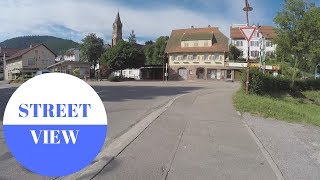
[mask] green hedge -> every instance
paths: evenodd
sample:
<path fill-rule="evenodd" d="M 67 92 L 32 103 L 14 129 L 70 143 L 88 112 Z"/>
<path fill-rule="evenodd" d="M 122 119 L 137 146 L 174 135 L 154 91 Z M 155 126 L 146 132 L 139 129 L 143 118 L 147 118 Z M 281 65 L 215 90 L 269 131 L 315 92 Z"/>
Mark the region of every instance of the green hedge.
<path fill-rule="evenodd" d="M 250 69 L 250 80 L 249 89 L 250 93 L 259 94 L 259 95 L 275 93 L 282 92 L 288 92 L 293 90 L 298 91 L 319 90 L 320 90 L 320 79 L 316 80 L 315 79 L 301 80 L 296 80 L 293 88 L 289 87 L 292 82 L 290 79 L 279 77 L 275 77 L 271 75 L 267 74 L 263 74 L 262 72 L 257 69 Z M 246 77 L 246 73 L 244 70 L 242 73 L 242 82 L 244 89 L 245 87 Z"/>
<path fill-rule="evenodd" d="M 108 79 L 110 82 L 119 82 L 123 81 L 123 78 L 122 77 L 110 75 Z"/>

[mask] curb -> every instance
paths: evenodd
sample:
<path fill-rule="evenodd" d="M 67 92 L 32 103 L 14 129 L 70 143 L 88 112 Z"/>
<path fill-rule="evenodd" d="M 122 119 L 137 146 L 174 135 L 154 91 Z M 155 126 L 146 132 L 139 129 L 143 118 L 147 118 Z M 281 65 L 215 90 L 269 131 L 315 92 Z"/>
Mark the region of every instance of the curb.
<path fill-rule="evenodd" d="M 269 153 L 265 148 L 264 146 L 252 129 L 251 129 L 247 123 L 243 118 L 243 113 L 242 115 L 239 111 L 238 113 L 237 111 L 238 115 L 240 114 L 242 120 L 249 133 L 259 148 L 263 155 L 267 161 L 271 168 L 278 180 L 285 180 L 285 179 L 277 164 L 274 161 L 272 157 Z"/>
<path fill-rule="evenodd" d="M 122 135 L 114 140 L 109 146 L 102 150 L 92 164 L 87 167 L 83 170 L 79 172 L 69 176 L 57 178 L 58 179 L 64 180 L 85 179 L 92 179 L 102 171 L 105 166 L 106 166 L 126 148 L 132 142 L 155 120 L 169 108 L 174 102 L 176 100 L 181 97 L 186 95 L 187 94 L 183 94 L 178 96 L 177 96 L 171 100 L 165 105 L 158 109 L 154 111 L 148 115 L 132 127 L 132 128 Z"/>

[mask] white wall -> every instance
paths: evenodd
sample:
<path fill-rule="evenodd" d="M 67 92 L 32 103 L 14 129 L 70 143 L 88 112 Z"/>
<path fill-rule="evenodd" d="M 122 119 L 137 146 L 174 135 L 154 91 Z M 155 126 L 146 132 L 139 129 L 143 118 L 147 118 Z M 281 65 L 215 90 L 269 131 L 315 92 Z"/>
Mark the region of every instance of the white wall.
<path fill-rule="evenodd" d="M 263 41 L 262 36 L 262 34 L 258 32 L 258 30 L 257 29 L 253 36 L 250 42 L 249 41 L 250 49 L 250 56 L 248 56 L 252 59 L 257 58 L 259 58 L 259 56 L 256 57 L 252 56 L 251 51 L 258 51 L 258 54 L 260 54 L 261 48 L 260 50 L 261 42 L 263 42 L 265 48 L 267 49 L 264 50 L 267 52 L 271 52 L 275 53 L 276 49 L 276 45 L 274 43 L 272 47 L 267 47 L 266 48 L 266 43 L 271 40 L 267 40 Z M 239 49 L 243 51 L 243 58 L 247 58 L 248 44 L 246 40 L 244 39 L 232 39 L 231 42 L 231 44 L 236 46 Z M 258 42 L 258 46 L 255 46 L 255 44 L 251 44 L 252 41 Z M 237 46 L 237 42 L 242 42 L 242 45 L 244 46 Z"/>
<path fill-rule="evenodd" d="M 140 69 L 125 69 L 123 70 L 122 71 L 122 76 L 125 78 L 132 78 L 136 80 L 140 80 L 142 75 Z M 120 70 L 118 71 L 113 72 L 113 76 L 120 76 L 121 72 Z"/>
<path fill-rule="evenodd" d="M 80 61 L 80 50 L 73 50 L 74 55 L 69 56 L 65 55 L 63 56 L 65 61 Z"/>

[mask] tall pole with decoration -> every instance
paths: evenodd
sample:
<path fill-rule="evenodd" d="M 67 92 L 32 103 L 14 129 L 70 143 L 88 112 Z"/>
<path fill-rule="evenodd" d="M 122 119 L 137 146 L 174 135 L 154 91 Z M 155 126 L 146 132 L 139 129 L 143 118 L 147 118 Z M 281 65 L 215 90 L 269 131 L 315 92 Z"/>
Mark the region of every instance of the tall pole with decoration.
<path fill-rule="evenodd" d="M 248 40 L 247 38 L 247 43 L 248 47 L 247 52 L 247 60 L 246 58 L 247 64 L 246 81 L 246 93 L 248 96 L 249 92 L 249 80 L 250 66 L 249 62 L 250 50 L 250 39 Z M 245 0 L 245 7 L 243 9 L 246 13 L 246 27 L 249 27 L 249 12 L 253 10 L 253 8 L 249 6 L 248 0 Z"/>

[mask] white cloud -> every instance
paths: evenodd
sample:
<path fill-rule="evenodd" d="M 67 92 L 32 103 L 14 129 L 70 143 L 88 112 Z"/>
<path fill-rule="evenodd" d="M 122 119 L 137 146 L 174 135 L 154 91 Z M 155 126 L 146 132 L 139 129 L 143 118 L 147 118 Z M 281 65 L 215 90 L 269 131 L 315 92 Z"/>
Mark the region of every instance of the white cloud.
<path fill-rule="evenodd" d="M 225 13 L 217 12 L 213 12 L 209 15 L 177 7 L 165 7 L 157 9 L 136 9 L 118 5 L 112 2 L 73 0 L 56 0 L 52 1 L 34 0 L 1 0 L 0 5 L 0 21 L 2 25 L 0 29 L 0 41 L 17 35 L 40 34 L 47 34 L 49 35 L 53 33 L 49 26 L 60 25 L 72 30 L 73 36 L 83 36 L 90 32 L 94 32 L 105 38 L 111 36 L 112 30 L 112 26 L 117 10 L 120 9 L 121 18 L 123 23 L 124 37 L 128 36 L 133 28 L 138 37 L 143 37 L 153 39 L 162 35 L 170 35 L 172 29 L 187 28 L 193 25 L 196 27 L 205 27 L 210 24 L 212 26 L 218 26 L 228 37 L 229 33 L 229 28 L 231 24 L 243 20 L 241 23 L 245 22 L 243 9 L 244 3 L 240 0 L 225 0 Z"/>

